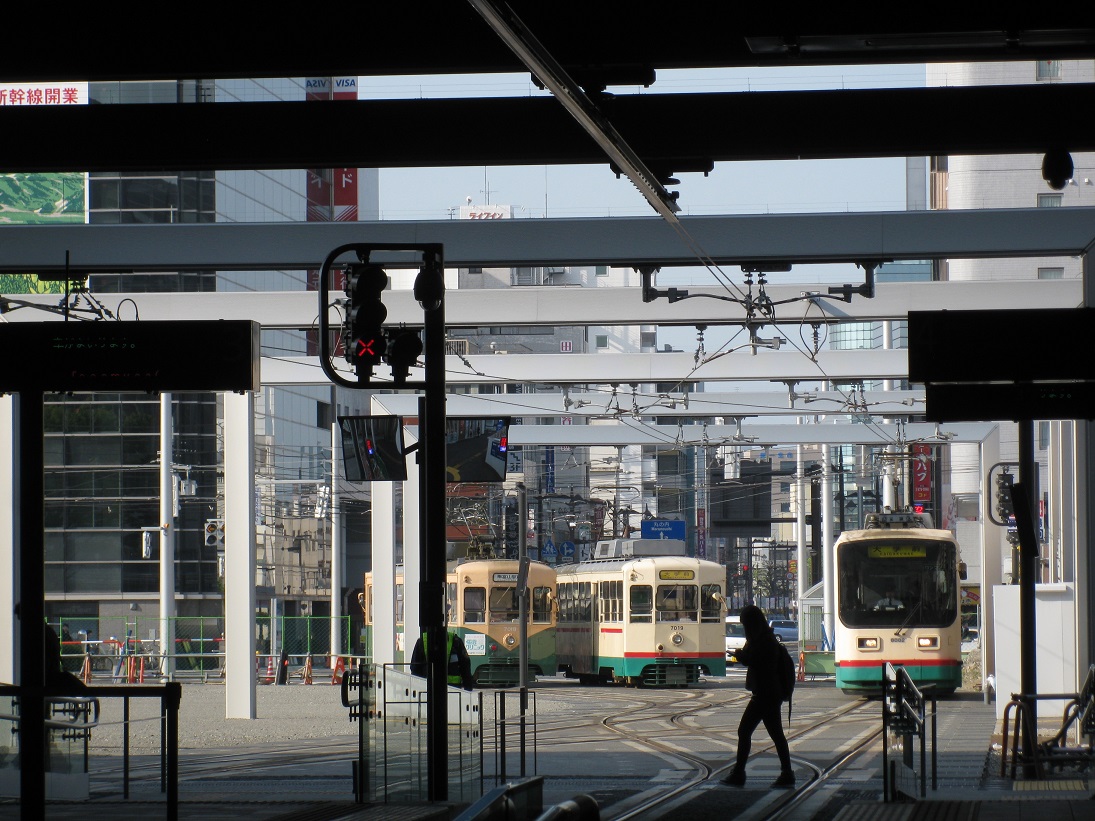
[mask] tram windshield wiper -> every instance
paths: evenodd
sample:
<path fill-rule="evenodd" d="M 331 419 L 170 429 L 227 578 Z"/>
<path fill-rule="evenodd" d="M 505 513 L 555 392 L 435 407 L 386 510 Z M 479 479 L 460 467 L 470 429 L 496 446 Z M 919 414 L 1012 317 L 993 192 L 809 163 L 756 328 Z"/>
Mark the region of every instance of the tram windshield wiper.
<path fill-rule="evenodd" d="M 909 612 L 899 628 L 894 633 L 895 636 L 901 636 L 908 627 L 910 623 L 922 608 L 923 600 L 919 599 L 909 610 Z"/>

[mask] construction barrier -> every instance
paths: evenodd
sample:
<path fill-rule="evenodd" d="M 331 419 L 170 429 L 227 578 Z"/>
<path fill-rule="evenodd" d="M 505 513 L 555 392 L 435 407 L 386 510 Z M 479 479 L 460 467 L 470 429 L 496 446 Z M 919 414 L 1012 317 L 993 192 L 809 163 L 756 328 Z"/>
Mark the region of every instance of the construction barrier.
<path fill-rule="evenodd" d="M 92 677 L 92 663 L 90 654 L 85 653 L 81 671 L 80 677 L 84 684 L 90 684 Z"/>
<path fill-rule="evenodd" d="M 332 669 L 331 685 L 340 685 L 345 671 L 345 662 L 342 656 L 335 657 L 335 662 Z"/>

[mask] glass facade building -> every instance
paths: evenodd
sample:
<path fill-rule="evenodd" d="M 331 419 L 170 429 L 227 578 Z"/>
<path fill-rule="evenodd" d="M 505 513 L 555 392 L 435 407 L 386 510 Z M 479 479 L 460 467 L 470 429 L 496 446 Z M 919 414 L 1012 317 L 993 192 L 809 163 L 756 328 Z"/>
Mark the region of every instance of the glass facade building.
<path fill-rule="evenodd" d="M 160 397 L 146 394 L 82 394 L 47 397 L 45 414 L 46 508 L 46 614 L 51 623 L 61 619 L 106 633 L 120 631 L 136 611 L 152 617 L 159 594 L 159 539 L 146 540 L 145 529 L 159 525 L 160 439 Z M 318 378 L 314 385 L 264 386 L 255 396 L 256 523 L 259 605 L 268 611 L 274 597 L 286 615 L 330 613 L 332 448 L 332 426 L 338 413 L 360 413 L 365 400 Z M 302 221 L 334 218 L 334 201 L 326 208 L 308 193 L 310 184 L 332 172 L 300 170 L 93 173 L 88 176 L 88 221 L 94 224 L 123 224 Z M 223 518 L 223 416 L 216 393 L 181 393 L 172 396 L 173 445 L 170 456 L 176 478 L 175 529 L 177 613 L 181 616 L 221 616 L 223 607 L 218 548 L 207 536 L 206 526 Z M 315 286 L 315 276 L 306 271 L 97 273 L 87 282 L 93 295 L 174 292 L 305 290 Z M 265 81 L 91 84 L 92 103 L 144 103 L 213 104 L 217 101 L 304 100 L 311 81 L 288 79 Z M 367 562 L 368 494 L 347 500 L 345 521 L 352 560 L 347 564 L 347 583 L 351 588 Z M 263 330 L 263 356 L 289 356 L 315 353 L 316 337 L 304 331 Z M 358 217 L 376 219 L 379 209 L 376 171 L 354 171 Z M 124 302 L 114 311 L 121 320 L 139 319 L 138 306 Z M 185 298 L 180 298 L 180 318 L 185 318 Z"/>

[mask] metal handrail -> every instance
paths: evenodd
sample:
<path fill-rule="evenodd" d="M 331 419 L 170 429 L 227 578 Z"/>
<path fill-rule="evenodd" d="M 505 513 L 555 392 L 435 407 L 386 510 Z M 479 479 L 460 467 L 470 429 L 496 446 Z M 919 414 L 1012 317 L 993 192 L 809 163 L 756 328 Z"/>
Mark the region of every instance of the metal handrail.
<path fill-rule="evenodd" d="M 926 750 L 928 745 L 926 737 L 930 718 L 931 778 L 932 789 L 937 790 L 937 705 L 934 685 L 927 685 L 922 690 L 917 687 L 904 667 L 895 667 L 887 661 L 883 670 L 883 765 L 884 801 L 896 799 L 894 777 L 888 753 L 888 734 L 894 728 L 902 732 L 903 739 L 903 761 L 910 766 L 912 757 L 911 739 L 914 735 L 920 739 L 920 797 L 926 797 L 928 764 Z M 930 715 L 926 712 L 929 700 L 931 706 Z"/>
<path fill-rule="evenodd" d="M 535 776 L 505 784 L 488 792 L 458 815 L 453 821 L 526 821 L 531 818 L 542 817 L 543 776 Z"/>
<path fill-rule="evenodd" d="M 129 798 L 129 701 L 133 698 L 159 698 L 161 706 L 161 792 L 166 793 L 166 817 L 168 821 L 178 821 L 179 790 L 178 721 L 182 689 L 181 684 L 172 682 L 160 685 L 98 686 L 87 687 L 81 695 L 58 695 L 55 690 L 46 695 L 40 691 L 47 702 L 94 702 L 97 722 L 99 700 L 106 698 L 123 698 L 123 798 Z M 0 684 L 0 694 L 21 698 L 25 688 L 19 685 Z M 72 729 L 77 725 L 67 722 L 59 722 L 53 726 L 47 718 L 44 725 Z M 11 716 L 12 720 L 19 721 L 19 716 Z M 94 725 L 82 723 L 87 729 Z"/>

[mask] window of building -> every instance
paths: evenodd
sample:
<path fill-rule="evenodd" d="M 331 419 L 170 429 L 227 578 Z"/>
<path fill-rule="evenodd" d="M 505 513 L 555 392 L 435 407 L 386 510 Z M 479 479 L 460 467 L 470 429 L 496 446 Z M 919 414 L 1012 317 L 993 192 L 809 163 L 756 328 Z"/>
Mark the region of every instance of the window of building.
<path fill-rule="evenodd" d="M 1059 193 L 1039 193 L 1037 201 L 1037 207 L 1041 208 L 1048 207 L 1060 207 L 1062 204 L 1063 195 Z"/>
<path fill-rule="evenodd" d="M 1050 434 L 1050 423 L 1047 421 L 1040 421 L 1036 424 L 1038 425 L 1037 435 L 1038 441 L 1038 448 L 1041 450 L 1047 450 L 1049 446 Z"/>
<path fill-rule="evenodd" d="M 1042 60 L 1036 62 L 1036 79 L 1040 81 L 1058 79 L 1062 77 L 1062 65 L 1060 60 Z"/>
<path fill-rule="evenodd" d="M 1064 273 L 1063 267 L 1039 267 L 1037 271 L 1037 278 L 1040 280 L 1063 279 Z"/>
<path fill-rule="evenodd" d="M 596 348 L 600 349 L 604 349 L 608 347 L 608 336 L 604 334 L 599 334 L 595 336 L 595 342 Z"/>
<path fill-rule="evenodd" d="M 655 331 L 644 331 L 640 333 L 640 346 L 646 348 L 656 347 L 657 343 L 657 335 Z"/>

